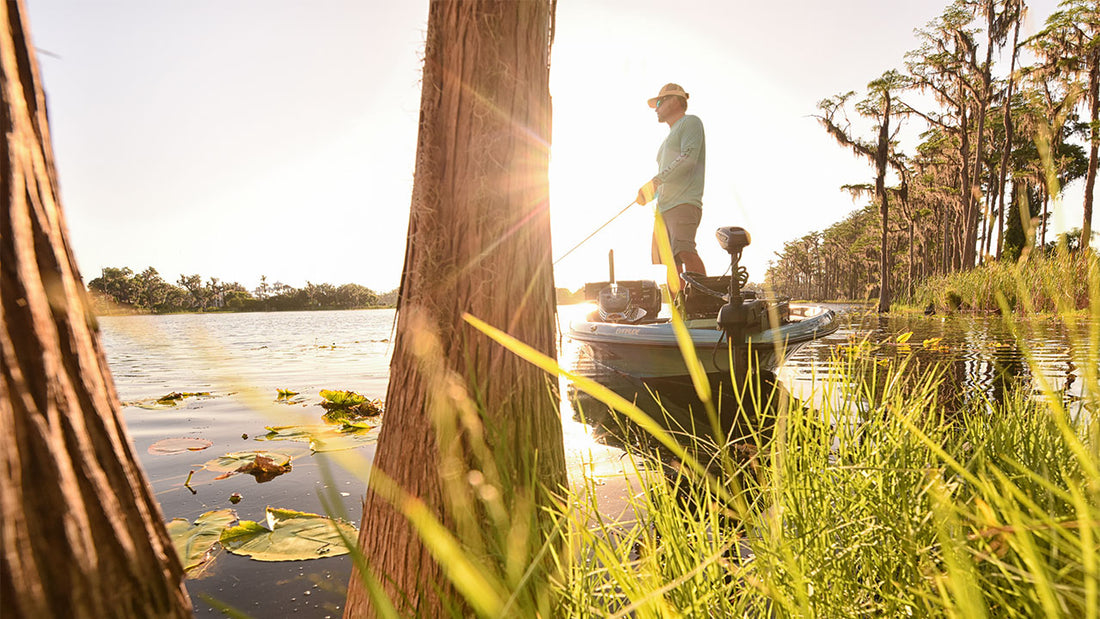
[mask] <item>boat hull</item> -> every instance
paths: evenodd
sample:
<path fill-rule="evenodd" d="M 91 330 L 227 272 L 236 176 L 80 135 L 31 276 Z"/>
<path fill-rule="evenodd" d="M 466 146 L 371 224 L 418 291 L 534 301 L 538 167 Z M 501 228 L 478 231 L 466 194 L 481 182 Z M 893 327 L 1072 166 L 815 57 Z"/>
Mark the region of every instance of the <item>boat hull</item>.
<path fill-rule="evenodd" d="M 734 367 L 742 367 L 751 372 L 774 372 L 782 362 L 804 344 L 835 331 L 838 324 L 836 314 L 831 310 L 817 306 L 796 306 L 791 307 L 792 315 L 799 320 L 748 336 L 746 345 L 731 348 L 723 332 L 717 329 L 715 320 L 696 320 L 687 323 L 695 354 L 706 374 L 713 376 L 730 375 L 732 357 Z M 580 357 L 605 370 L 641 379 L 685 377 L 689 375 L 683 353 L 670 322 L 634 325 L 587 321 L 579 321 L 570 325 L 570 337 L 578 345 Z"/>
<path fill-rule="evenodd" d="M 734 437 L 767 431 L 766 412 L 756 410 L 758 406 L 774 407 L 786 393 L 775 378 L 775 373 L 784 360 L 804 345 L 837 330 L 838 321 L 834 311 L 817 306 L 791 306 L 794 322 L 751 335 L 744 346 L 730 347 L 723 333 L 715 328 L 715 321 L 693 321 L 687 325 L 696 357 L 704 370 L 720 428 L 713 428 L 704 404 L 699 397 L 670 322 L 634 325 L 581 321 L 570 324 L 570 338 L 576 351 L 572 369 L 579 374 L 595 380 L 637 406 L 671 432 L 707 436 L 720 445 Z M 607 407 L 579 390 L 570 387 L 569 395 L 580 420 L 593 425 L 607 438 L 619 442 L 637 443 L 639 434 Z M 731 360 L 737 371 L 730 372 Z"/>

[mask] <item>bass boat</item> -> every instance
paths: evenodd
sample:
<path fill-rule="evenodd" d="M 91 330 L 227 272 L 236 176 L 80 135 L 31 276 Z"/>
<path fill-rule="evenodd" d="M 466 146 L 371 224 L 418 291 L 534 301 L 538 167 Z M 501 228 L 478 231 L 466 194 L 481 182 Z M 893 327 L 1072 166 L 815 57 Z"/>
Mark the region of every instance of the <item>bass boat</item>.
<path fill-rule="evenodd" d="M 722 227 L 715 232 L 720 246 L 731 255 L 731 276 L 707 277 L 692 273 L 682 274 L 683 289 L 670 310 L 681 315 L 694 351 L 712 387 L 733 391 L 731 382 L 755 378 L 774 385 L 774 373 L 787 357 L 809 342 L 833 333 L 839 326 L 835 311 L 818 305 L 792 304 L 786 298 L 765 296 L 743 289 L 748 279 L 746 270 L 738 265 L 743 250 L 751 241 L 748 231 L 738 227 Z M 585 319 L 571 322 L 568 333 L 577 350 L 576 370 L 597 380 L 651 412 L 655 403 L 666 413 L 672 408 L 681 409 L 689 416 L 676 415 L 681 423 L 691 422 L 691 408 L 700 411 L 681 345 L 671 318 L 661 315 L 662 301 L 660 287 L 653 281 L 615 281 L 612 259 L 608 281 L 585 284 L 585 298 L 598 306 Z"/>

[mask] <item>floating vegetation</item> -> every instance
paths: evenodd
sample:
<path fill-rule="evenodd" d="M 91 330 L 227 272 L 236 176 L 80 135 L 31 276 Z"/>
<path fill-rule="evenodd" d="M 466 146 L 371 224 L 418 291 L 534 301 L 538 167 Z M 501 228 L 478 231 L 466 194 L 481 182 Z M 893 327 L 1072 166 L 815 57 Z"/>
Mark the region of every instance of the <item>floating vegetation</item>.
<path fill-rule="evenodd" d="M 323 398 L 321 405 L 328 412 L 328 416 L 341 420 L 345 418 L 355 418 L 376 417 L 382 414 L 383 408 L 381 401 L 377 399 L 371 400 L 362 395 L 352 391 L 326 390 L 321 390 L 319 395 Z"/>
<path fill-rule="evenodd" d="M 209 511 L 198 517 L 192 525 L 186 518 L 177 518 L 168 522 L 166 526 L 174 547 L 189 579 L 197 579 L 207 575 L 219 545 L 230 552 L 262 561 L 291 561 L 315 559 L 346 554 L 348 550 L 340 533 L 350 540 L 357 540 L 357 529 L 350 523 L 314 514 L 268 506 L 266 510 L 266 527 L 254 521 L 239 521 L 236 511 L 230 508 Z M 235 503 L 240 501 L 240 493 L 234 493 L 229 499 Z"/>
<path fill-rule="evenodd" d="M 203 465 L 207 470 L 224 473 L 214 479 L 224 479 L 238 473 L 251 474 L 260 483 L 267 482 L 291 470 L 291 456 L 278 452 L 256 451 L 243 451 L 230 453 L 209 461 Z"/>
<path fill-rule="evenodd" d="M 344 538 L 354 541 L 358 535 L 357 529 L 350 523 L 310 513 L 267 507 L 266 512 L 267 527 L 253 521 L 243 521 L 222 531 L 219 541 L 224 548 L 230 552 L 260 561 L 289 561 L 314 559 L 347 554 L 348 550 L 344 542 Z"/>
<path fill-rule="evenodd" d="M 332 410 L 324 413 L 321 418 L 326 424 L 354 427 L 359 427 L 366 423 L 366 427 L 373 427 L 372 424 L 367 424 L 364 417 L 353 412 L 345 410 Z"/>
<path fill-rule="evenodd" d="M 173 392 L 157 399 L 156 402 L 163 404 L 175 403 L 189 397 L 204 396 L 210 396 L 210 392 Z"/>
<path fill-rule="evenodd" d="M 121 403 L 125 406 L 132 406 L 149 410 L 160 410 L 174 408 L 184 399 L 194 397 L 211 397 L 211 392 L 173 392 L 160 397 Z"/>
<path fill-rule="evenodd" d="M 168 522 L 166 526 L 174 547 L 189 578 L 202 578 L 215 554 L 214 549 L 226 527 L 238 520 L 236 512 L 230 508 L 206 512 L 197 518 L 193 526 L 186 518 L 177 518 Z"/>
<path fill-rule="evenodd" d="M 932 350 L 945 350 L 945 347 L 941 345 L 942 337 L 934 337 L 927 339 L 923 340 L 922 345 L 924 348 Z"/>
<path fill-rule="evenodd" d="M 212 442 L 206 439 L 181 437 L 179 438 L 169 438 L 158 440 L 148 447 L 148 453 L 156 455 L 168 455 L 182 453 L 192 451 L 200 451 L 212 446 Z"/>
<path fill-rule="evenodd" d="M 239 492 L 235 492 L 230 495 L 228 500 L 233 504 L 238 504 L 242 500 L 242 496 Z"/>
<path fill-rule="evenodd" d="M 305 398 L 300 396 L 300 392 L 289 389 L 284 389 L 280 388 L 276 390 L 277 392 L 275 403 L 290 405 L 305 404 L 306 400 Z"/>
<path fill-rule="evenodd" d="M 351 421 L 338 426 L 329 425 L 267 426 L 268 434 L 257 438 L 256 440 L 278 441 L 285 440 L 309 443 L 310 452 L 329 452 L 355 448 L 377 441 L 377 432 L 372 432 L 377 426 L 361 421 Z"/>

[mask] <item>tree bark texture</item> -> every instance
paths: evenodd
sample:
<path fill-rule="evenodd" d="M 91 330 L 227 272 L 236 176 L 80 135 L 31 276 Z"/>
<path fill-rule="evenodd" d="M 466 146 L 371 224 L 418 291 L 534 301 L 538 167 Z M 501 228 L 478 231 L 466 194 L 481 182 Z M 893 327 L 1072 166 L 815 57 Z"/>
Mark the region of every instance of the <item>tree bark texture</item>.
<path fill-rule="evenodd" d="M 440 375 L 425 364 L 426 334 L 438 336 L 440 360 L 447 374 L 458 377 L 483 414 L 487 441 L 509 477 L 522 486 L 533 478 L 553 491 L 566 483 L 560 417 L 542 372 L 503 349 L 465 323 L 461 315 L 468 312 L 552 357 L 556 354 L 553 320 L 554 304 L 547 172 L 550 140 L 549 54 L 553 5 L 546 1 L 463 2 L 438 0 L 430 3 L 415 176 L 394 351 L 386 403 L 387 412 L 373 466 L 426 504 L 448 527 L 454 523 L 445 510 L 440 471 L 442 445 L 432 424 L 433 407 L 450 396 L 440 393 Z M 370 566 L 402 614 L 439 617 L 451 588 L 413 529 L 371 483 L 358 542 Z M 345 617 L 370 616 L 373 612 L 358 572 L 352 575 Z"/>
<path fill-rule="evenodd" d="M 45 99 L 21 0 L 5 0 L 0 6 L 0 126 L 5 136 L 0 157 L 2 177 L 0 215 L 0 494 L 0 605 L 6 618 L 190 617 L 190 601 L 183 585 L 183 572 L 164 526 L 162 516 L 128 440 L 113 385 L 66 236 L 47 122 Z"/>

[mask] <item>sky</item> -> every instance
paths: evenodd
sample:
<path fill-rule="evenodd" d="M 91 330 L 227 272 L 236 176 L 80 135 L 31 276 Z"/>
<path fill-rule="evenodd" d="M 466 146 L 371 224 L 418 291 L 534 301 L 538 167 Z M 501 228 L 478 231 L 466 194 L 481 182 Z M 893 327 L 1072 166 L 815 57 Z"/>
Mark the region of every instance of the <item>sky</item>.
<path fill-rule="evenodd" d="M 70 241 L 86 283 L 105 267 L 156 268 L 168 282 L 193 273 L 255 288 L 262 276 L 297 287 L 310 283 L 359 283 L 380 292 L 395 288 L 400 280 L 413 178 L 422 55 L 428 8 L 427 0 L 253 0 L 188 2 L 25 0 L 46 89 L 51 131 Z M 941 13 L 947 0 L 789 0 L 785 2 L 609 0 L 559 0 L 549 82 L 554 110 L 550 172 L 550 202 L 554 256 L 561 256 L 630 203 L 641 185 L 656 173 L 656 150 L 668 131 L 645 104 L 667 81 L 681 84 L 690 95 L 689 113 L 701 117 L 707 135 L 707 181 L 697 247 L 712 275 L 729 266 L 712 233 L 719 226 L 742 225 L 753 237 L 742 258 L 753 281 L 762 281 L 768 263 L 787 241 L 827 227 L 859 207 L 839 186 L 871 181 L 874 171 L 831 139 L 813 118 L 818 100 L 861 88 L 886 70 L 903 67 L 905 52 L 919 47 L 913 31 Z M 556 285 L 572 289 L 607 278 L 608 251 L 613 249 L 618 279 L 662 279 L 661 269 L 650 264 L 651 207 L 634 206 L 555 266 Z M 1081 187 L 1070 186 L 1053 219 L 1055 231 L 1081 226 Z M 1024 35 L 1038 31 L 1057 0 L 1034 1 Z"/>

